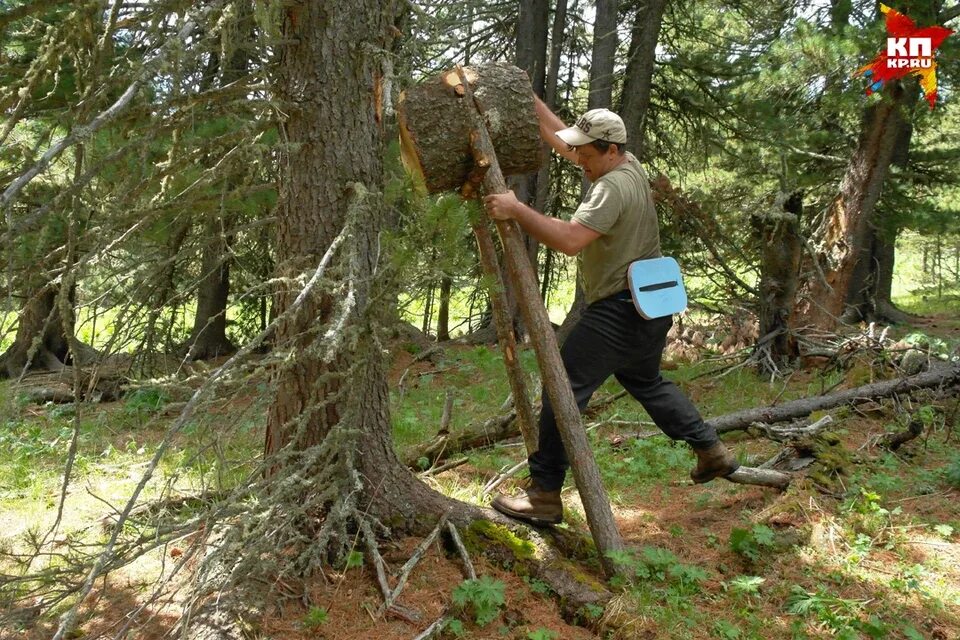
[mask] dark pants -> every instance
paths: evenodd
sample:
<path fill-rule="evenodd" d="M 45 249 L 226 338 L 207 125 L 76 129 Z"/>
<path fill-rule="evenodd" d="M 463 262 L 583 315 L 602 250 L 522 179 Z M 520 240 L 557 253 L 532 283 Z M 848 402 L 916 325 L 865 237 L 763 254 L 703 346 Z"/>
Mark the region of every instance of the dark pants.
<path fill-rule="evenodd" d="M 671 382 L 661 377 L 659 367 L 668 332 L 672 324 L 672 316 L 645 321 L 638 313 L 629 299 L 622 299 L 620 295 L 600 300 L 590 305 L 563 345 L 561 354 L 579 410 L 583 412 L 596 389 L 612 374 L 633 397 L 638 400 L 660 429 L 672 439 L 685 441 L 698 450 L 708 448 L 719 441 L 715 430 L 705 424 L 692 402 Z M 539 450 L 529 458 L 530 475 L 536 485 L 545 490 L 557 490 L 563 485 L 566 470 L 569 465 L 556 423 L 555 416 L 547 395 L 543 392 L 541 417 L 539 423 Z"/>

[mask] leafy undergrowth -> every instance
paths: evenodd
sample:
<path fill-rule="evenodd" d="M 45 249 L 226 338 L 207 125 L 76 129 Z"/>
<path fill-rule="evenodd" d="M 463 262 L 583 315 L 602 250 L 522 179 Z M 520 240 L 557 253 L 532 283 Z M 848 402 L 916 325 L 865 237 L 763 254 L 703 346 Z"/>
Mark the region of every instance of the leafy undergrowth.
<path fill-rule="evenodd" d="M 376 615 L 382 598 L 366 566 L 343 569 L 310 586 L 308 599 L 267 613 L 259 638 L 412 638 L 443 614 L 450 616 L 443 637 L 544 639 L 603 637 L 632 638 L 960 638 L 960 429 L 956 397 L 917 396 L 832 411 L 835 437 L 822 459 L 784 493 L 719 481 L 695 487 L 686 476 L 694 458 L 688 449 L 659 435 L 634 438 L 655 431 L 639 404 L 626 397 L 585 418 L 621 532 L 631 551 L 620 560 L 631 570 L 612 584 L 617 598 L 605 610 L 580 611 L 576 628 L 563 621 L 547 586 L 475 558 L 480 580 L 465 584 L 457 557 L 435 545 L 415 569 L 398 602 L 418 619 Z M 82 408 L 76 479 L 61 530 L 65 535 L 99 520 L 128 495 L 174 414 L 165 410 L 170 400 L 158 390 L 133 395 L 121 402 Z M 449 347 L 435 357 L 414 363 L 415 354 L 396 348 L 390 377 L 392 411 L 398 448 L 402 451 L 436 434 L 447 393 L 453 395 L 452 431 L 497 414 L 509 391 L 497 347 Z M 32 532 L 43 532 L 55 516 L 63 461 L 75 421 L 71 405 L 25 406 L 8 399 L 0 432 L 0 540 L 3 549 L 15 549 Z M 261 447 L 266 400 L 249 398 L 213 406 L 177 437 L 175 454 L 165 463 L 149 496 L 226 488 L 245 472 Z M 820 393 L 824 389 L 862 384 L 877 375 L 876 369 L 855 362 L 852 370 L 802 371 L 772 384 L 741 368 L 723 376 L 707 375 L 717 363 L 704 362 L 669 372 L 708 416 Z M 164 549 L 109 580 L 93 607 L 85 612 L 81 637 L 113 636 L 124 611 L 137 602 L 175 549 Z M 424 479 L 452 497 L 483 503 L 482 487 L 496 473 L 522 460 L 522 445 L 507 443 L 470 453 L 466 464 Z M 725 438 L 744 464 L 756 465 L 776 454 L 778 445 L 740 433 Z M 131 638 L 162 637 L 177 610 L 174 603 L 146 609 Z M 1 638 L 48 638 L 55 620 L 25 615 L 15 628 L 0 630 Z M 904 429 L 911 418 L 923 422 L 924 434 L 894 454 L 877 445 L 881 434 Z M 575 490 L 569 484 L 564 493 L 568 527 L 587 533 Z M 417 540 L 402 540 L 384 550 L 391 570 L 403 565 Z M 951 334 L 926 325 L 919 329 L 953 350 Z M 533 355 L 524 350 L 521 361 L 534 378 Z M 218 436 L 224 424 L 234 425 L 228 442 Z M 611 381 L 597 396 L 621 390 Z M 596 574 L 596 557 L 583 566 Z"/>

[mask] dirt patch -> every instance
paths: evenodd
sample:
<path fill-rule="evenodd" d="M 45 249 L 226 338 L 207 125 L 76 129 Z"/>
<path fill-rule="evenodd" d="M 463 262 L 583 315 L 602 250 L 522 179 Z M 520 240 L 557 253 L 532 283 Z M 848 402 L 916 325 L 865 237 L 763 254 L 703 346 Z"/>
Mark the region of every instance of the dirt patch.
<path fill-rule="evenodd" d="M 417 621 L 406 620 L 394 615 L 378 616 L 383 599 L 368 567 L 330 576 L 326 584 L 315 582 L 309 590 L 311 606 L 326 610 L 325 622 L 308 628 L 309 608 L 300 603 L 292 603 L 271 612 L 265 618 L 262 631 L 266 635 L 287 640 L 312 640 L 319 638 L 342 640 L 407 640 L 418 635 L 444 614 L 459 615 L 452 604 L 452 592 L 464 580 L 459 559 L 449 556 L 435 544 L 414 569 L 397 602 L 418 617 Z M 539 629 L 552 631 L 556 638 L 578 640 L 598 637 L 586 629 L 569 625 L 562 620 L 557 605 L 549 596 L 534 594 L 533 587 L 521 578 L 491 565 L 483 560 L 474 559 L 478 575 L 489 576 L 504 583 L 506 605 L 496 619 L 480 628 L 465 614 L 459 614 L 466 632 L 465 638 L 525 638 L 527 633 Z M 390 569 L 396 570 L 404 563 L 420 540 L 402 540 L 394 551 L 384 554 Z"/>

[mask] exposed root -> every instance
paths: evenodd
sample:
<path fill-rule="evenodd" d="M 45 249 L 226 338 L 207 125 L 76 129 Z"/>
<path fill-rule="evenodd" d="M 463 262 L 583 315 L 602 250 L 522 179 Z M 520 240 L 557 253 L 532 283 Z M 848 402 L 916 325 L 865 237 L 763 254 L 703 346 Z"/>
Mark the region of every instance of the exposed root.
<path fill-rule="evenodd" d="M 436 539 L 443 528 L 447 523 L 448 514 L 444 514 L 440 519 L 437 525 L 425 539 L 419 544 L 410 558 L 403 566 L 399 573 L 396 586 L 385 599 L 381 612 L 385 611 L 390 608 L 399 596 L 405 586 L 410 574 L 413 569 Z"/>

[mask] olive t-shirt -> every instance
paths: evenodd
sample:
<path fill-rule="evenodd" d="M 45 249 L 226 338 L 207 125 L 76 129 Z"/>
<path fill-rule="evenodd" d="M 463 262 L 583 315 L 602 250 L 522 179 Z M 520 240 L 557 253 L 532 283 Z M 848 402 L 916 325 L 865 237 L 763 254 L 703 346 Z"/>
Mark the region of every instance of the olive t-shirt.
<path fill-rule="evenodd" d="M 627 151 L 627 161 L 601 177 L 591 185 L 584 200 L 575 213 L 572 219 L 586 227 L 603 234 L 580 251 L 581 271 L 587 305 L 627 288 L 627 266 L 635 260 L 660 257 L 658 220 L 648 178 L 636 157 Z"/>

